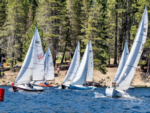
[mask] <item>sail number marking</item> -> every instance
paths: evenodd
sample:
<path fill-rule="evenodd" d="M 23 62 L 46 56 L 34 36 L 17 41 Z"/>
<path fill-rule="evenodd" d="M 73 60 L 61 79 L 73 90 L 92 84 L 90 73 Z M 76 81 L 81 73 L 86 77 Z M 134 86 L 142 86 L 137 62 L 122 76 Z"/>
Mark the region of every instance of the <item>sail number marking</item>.
<path fill-rule="evenodd" d="M 143 31 L 146 32 L 146 28 L 144 28 Z"/>
<path fill-rule="evenodd" d="M 41 53 L 37 55 L 39 61 L 40 60 L 43 58 L 43 54 Z"/>
<path fill-rule="evenodd" d="M 36 44 L 40 44 L 40 41 L 35 41 Z"/>

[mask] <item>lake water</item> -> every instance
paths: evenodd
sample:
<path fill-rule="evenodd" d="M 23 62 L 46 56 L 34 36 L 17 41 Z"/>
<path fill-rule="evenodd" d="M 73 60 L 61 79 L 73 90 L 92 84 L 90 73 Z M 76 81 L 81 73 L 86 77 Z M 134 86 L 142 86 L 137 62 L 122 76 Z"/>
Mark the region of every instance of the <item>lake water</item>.
<path fill-rule="evenodd" d="M 105 88 L 98 88 L 92 91 L 88 91 L 70 90 L 65 90 L 54 88 L 45 88 L 44 92 L 35 93 L 22 91 L 18 92 L 13 92 L 12 88 L 10 87 L 5 87 L 1 86 L 0 88 L 4 88 L 5 90 L 5 97 L 4 102 L 0 102 L 0 113 L 11 113 L 15 112 L 20 113 L 68 113 L 123 113 L 142 113 L 147 112 L 145 113 L 150 113 L 150 88 L 135 88 L 134 90 L 130 90 L 126 91 L 131 95 L 131 98 L 126 99 L 124 98 L 109 98 L 105 96 Z"/>

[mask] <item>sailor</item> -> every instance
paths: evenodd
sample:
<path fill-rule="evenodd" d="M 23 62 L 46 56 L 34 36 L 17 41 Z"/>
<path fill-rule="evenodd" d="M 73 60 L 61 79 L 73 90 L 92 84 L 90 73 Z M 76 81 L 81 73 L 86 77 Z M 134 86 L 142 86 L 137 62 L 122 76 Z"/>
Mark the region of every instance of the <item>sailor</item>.
<path fill-rule="evenodd" d="M 45 80 L 44 84 L 48 86 L 48 84 Z"/>
<path fill-rule="evenodd" d="M 33 88 L 33 87 L 28 81 L 27 85 L 28 87 Z"/>
<path fill-rule="evenodd" d="M 115 88 L 116 86 L 116 82 L 112 82 L 112 87 Z"/>
<path fill-rule="evenodd" d="M 86 82 L 86 86 L 89 86 L 88 82 Z"/>

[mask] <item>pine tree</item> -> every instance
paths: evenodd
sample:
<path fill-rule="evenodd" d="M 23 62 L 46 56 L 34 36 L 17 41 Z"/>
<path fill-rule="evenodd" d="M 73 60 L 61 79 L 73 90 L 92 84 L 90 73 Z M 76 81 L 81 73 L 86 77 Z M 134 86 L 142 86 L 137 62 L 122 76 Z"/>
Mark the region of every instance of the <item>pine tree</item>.
<path fill-rule="evenodd" d="M 81 34 L 82 25 L 81 27 L 82 15 L 82 9 L 83 3 L 82 5 L 82 0 L 67 0 L 67 5 L 68 15 L 70 23 L 70 32 L 71 42 L 73 50 L 75 50 L 76 44 L 77 46 L 77 42 L 79 39 L 79 37 Z"/>
<path fill-rule="evenodd" d="M 23 2 L 21 1 L 14 0 L 16 1 L 9 1 L 7 5 L 6 11 L 7 17 L 5 24 L 5 30 L 7 34 L 8 43 L 7 52 L 8 61 L 11 62 L 11 66 L 13 67 L 14 61 L 19 60 L 20 60 L 21 57 L 22 59 L 22 40 L 25 33 L 26 24 L 25 26 L 26 20 L 28 18 L 25 18 L 26 16 L 24 12 L 25 12 L 24 5 L 23 7 Z"/>
<path fill-rule="evenodd" d="M 31 2 L 29 9 L 28 16 L 27 25 L 27 29 L 29 29 L 33 23 L 34 16 L 33 15 L 34 11 L 33 13 L 33 3 Z"/>
<path fill-rule="evenodd" d="M 82 41 L 83 42 L 84 42 L 86 46 L 86 44 L 90 38 L 91 42 L 92 41 L 94 61 L 94 65 L 95 69 L 97 69 L 101 71 L 102 73 L 106 73 L 106 62 L 108 58 L 107 49 L 108 51 L 107 40 L 107 27 L 106 22 L 107 18 L 107 14 L 106 12 L 107 8 L 106 3 L 107 5 L 107 0 L 97 0 L 95 3 L 95 8 L 93 8 L 91 7 L 89 12 L 88 15 L 89 15 L 88 20 L 87 28 L 85 28 L 85 36 L 83 36 Z M 94 3 L 93 1 L 92 5 L 92 7 Z"/>
<path fill-rule="evenodd" d="M 62 23 L 60 29 L 60 34 L 61 40 L 58 41 L 61 43 L 61 47 L 59 48 L 63 48 L 59 50 L 62 51 L 63 54 L 62 55 L 61 63 L 63 63 L 63 62 L 66 52 L 68 52 L 72 51 L 71 41 L 72 43 L 70 35 L 71 35 L 70 31 L 71 33 L 71 26 L 69 18 L 68 12 L 67 8 L 66 10 L 67 5 L 65 0 L 63 3 L 62 1 Z"/>
<path fill-rule="evenodd" d="M 3 27 L 6 20 L 6 15 L 7 17 L 6 12 L 6 3 L 8 3 L 4 1 L 0 1 L 0 40 L 1 38 L 0 43 L 1 47 L 0 45 L 1 51 L 0 52 L 4 53 L 5 55 L 6 53 L 6 46 L 7 48 L 6 41 L 7 41 L 5 37 L 4 27 Z M 1 55 L 0 58 L 1 60 Z"/>
<path fill-rule="evenodd" d="M 59 52 L 60 45 L 59 43 L 59 39 L 60 31 L 59 29 L 61 25 L 61 19 L 62 21 L 61 14 L 61 8 L 62 8 L 61 4 L 59 0 L 44 0 L 40 2 L 37 10 L 37 19 L 38 25 L 40 25 L 43 29 L 44 41 L 47 42 L 47 45 L 50 46 L 51 51 L 52 53 L 54 65 L 56 64 L 56 56 Z"/>

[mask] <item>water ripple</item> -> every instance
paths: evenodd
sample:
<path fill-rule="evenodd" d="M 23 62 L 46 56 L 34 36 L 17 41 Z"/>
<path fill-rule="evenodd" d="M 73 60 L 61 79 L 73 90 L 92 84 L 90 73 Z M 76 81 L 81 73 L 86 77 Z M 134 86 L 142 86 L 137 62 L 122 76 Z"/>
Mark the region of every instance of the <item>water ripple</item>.
<path fill-rule="evenodd" d="M 0 87 L 5 89 L 5 101 L 0 103 L 0 113 L 44 113 L 95 113 L 123 113 L 121 112 L 130 113 L 137 113 L 150 112 L 150 88 L 136 88 L 133 90 L 126 91 L 132 96 L 129 98 L 109 98 L 105 96 L 105 88 L 98 88 L 92 91 L 88 91 L 72 90 L 69 89 L 65 90 L 57 88 L 45 88 L 44 92 L 37 92 L 39 93 L 33 92 L 28 92 L 24 91 L 14 92 L 13 91 L 11 87 L 6 87 L 2 86 L 4 87 Z"/>

